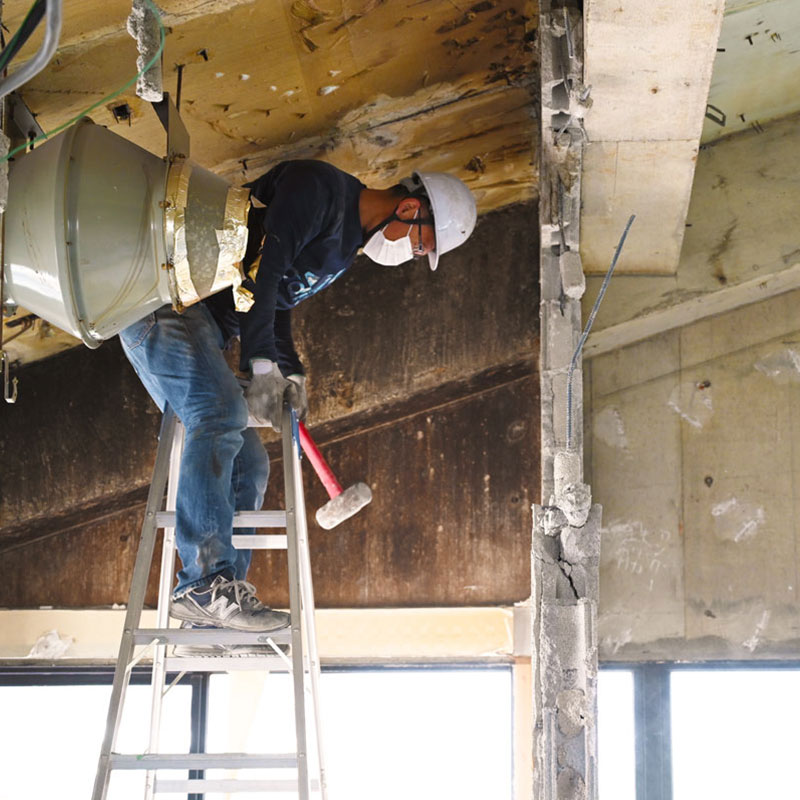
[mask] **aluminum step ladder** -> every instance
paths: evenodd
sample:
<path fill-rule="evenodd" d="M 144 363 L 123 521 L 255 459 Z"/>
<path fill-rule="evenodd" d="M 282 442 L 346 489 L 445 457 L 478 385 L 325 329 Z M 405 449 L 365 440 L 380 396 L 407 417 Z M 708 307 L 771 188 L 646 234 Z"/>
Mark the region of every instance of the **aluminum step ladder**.
<path fill-rule="evenodd" d="M 235 548 L 287 549 L 291 627 L 275 633 L 258 633 L 221 629 L 187 629 L 170 627 L 169 608 L 175 569 L 175 504 L 184 435 L 183 427 L 169 407 L 164 412 L 155 464 L 133 576 L 92 800 L 106 800 L 112 770 L 146 770 L 144 796 L 147 800 L 162 793 L 245 792 L 290 792 L 300 800 L 325 800 L 326 791 L 319 718 L 319 666 L 314 616 L 314 603 L 300 457 L 300 442 L 296 415 L 285 400 L 282 423 L 282 447 L 287 511 L 236 512 L 233 527 L 285 528 L 286 534 L 233 535 Z M 297 750 L 293 753 L 258 755 L 239 753 L 215 753 L 165 754 L 158 751 L 163 697 L 186 671 L 227 672 L 244 669 L 289 672 L 293 678 Z M 152 655 L 152 696 L 148 751 L 140 754 L 121 754 L 114 752 L 128 684 L 134 666 L 146 656 Z M 177 644 L 255 644 L 267 645 L 274 655 L 256 656 L 167 656 L 167 650 Z M 164 530 L 156 628 L 146 629 L 139 627 L 158 529 Z M 293 779 L 210 779 L 195 776 L 212 769 L 247 770 L 294 770 Z M 180 780 L 159 778 L 159 770 L 190 770 L 188 778 Z M 170 686 L 166 686 L 166 673 L 180 673 Z M 166 487 L 167 493 L 165 508 L 161 510 Z M 285 655 L 286 645 L 291 645 L 290 656 Z"/>

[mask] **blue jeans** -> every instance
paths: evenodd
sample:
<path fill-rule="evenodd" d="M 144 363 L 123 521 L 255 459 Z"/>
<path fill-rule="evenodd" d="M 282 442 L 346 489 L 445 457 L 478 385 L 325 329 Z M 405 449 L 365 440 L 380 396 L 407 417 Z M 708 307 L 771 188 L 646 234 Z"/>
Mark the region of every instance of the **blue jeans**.
<path fill-rule="evenodd" d="M 231 540 L 234 510 L 259 510 L 262 505 L 269 475 L 268 457 L 256 430 L 247 427 L 248 410 L 242 389 L 222 355 L 222 334 L 205 306 L 198 303 L 179 315 L 167 305 L 120 332 L 123 350 L 152 398 L 162 411 L 168 403 L 185 427 L 185 442 L 181 463 L 176 508 L 176 545 L 182 564 L 174 597 L 207 585 L 218 575 L 244 580 L 250 563 L 251 550 L 235 550 Z M 252 534 L 254 529 L 236 529 L 240 534 Z"/>

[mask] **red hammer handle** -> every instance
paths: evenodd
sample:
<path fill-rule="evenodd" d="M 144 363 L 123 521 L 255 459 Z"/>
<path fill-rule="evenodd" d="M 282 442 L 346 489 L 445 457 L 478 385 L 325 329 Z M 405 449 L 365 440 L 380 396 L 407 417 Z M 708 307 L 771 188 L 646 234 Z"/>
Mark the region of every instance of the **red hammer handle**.
<path fill-rule="evenodd" d="M 302 448 L 332 500 L 343 492 L 342 487 L 338 482 L 329 466 L 311 438 L 303 422 L 298 422 L 300 441 Z"/>

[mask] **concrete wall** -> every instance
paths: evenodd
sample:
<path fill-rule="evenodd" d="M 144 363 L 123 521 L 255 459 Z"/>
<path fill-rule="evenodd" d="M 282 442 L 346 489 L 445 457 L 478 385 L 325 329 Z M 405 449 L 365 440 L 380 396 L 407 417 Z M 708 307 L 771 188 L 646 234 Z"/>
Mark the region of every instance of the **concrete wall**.
<path fill-rule="evenodd" d="M 800 149 L 800 118 L 796 115 L 767 126 L 762 133 L 746 131 L 705 147 L 699 153 L 680 261 L 675 276 L 620 275 L 615 277 L 605 298 L 593 329 L 595 333 L 664 310 L 723 288 L 730 288 L 757 279 L 766 279 L 800 263 L 800 243 L 797 231 L 797 210 L 800 205 L 800 171 L 797 164 L 797 154 Z M 590 308 L 602 284 L 602 276 L 593 276 L 587 279 L 585 308 Z M 635 222 L 628 241 L 634 243 L 646 234 Z M 609 247 L 605 269 L 611 261 L 614 249 Z M 631 207 L 628 212 L 636 214 L 637 208 Z"/>
<path fill-rule="evenodd" d="M 653 659 L 796 658 L 800 648 L 800 577 L 798 511 L 800 479 L 800 291 L 792 291 L 758 302 L 750 302 L 720 315 L 696 321 L 591 359 L 585 366 L 587 474 L 603 513 L 599 635 L 603 660 Z M 800 201 L 800 173 L 795 156 L 800 141 L 794 124 L 782 122 L 762 133 L 743 133 L 701 152 L 680 269 L 675 279 L 628 277 L 613 280 L 597 323 L 606 328 L 708 291 L 790 268 L 800 257 L 800 236 L 795 220 Z"/>

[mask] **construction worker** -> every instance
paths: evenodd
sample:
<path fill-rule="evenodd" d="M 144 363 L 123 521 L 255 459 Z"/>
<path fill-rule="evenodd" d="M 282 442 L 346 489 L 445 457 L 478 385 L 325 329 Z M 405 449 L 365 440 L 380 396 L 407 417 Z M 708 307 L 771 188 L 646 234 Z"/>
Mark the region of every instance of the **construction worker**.
<path fill-rule="evenodd" d="M 259 510 L 262 505 L 268 480 L 268 457 L 256 430 L 247 426 L 249 413 L 280 431 L 283 396 L 288 390 L 291 403 L 301 420 L 307 412 L 306 377 L 292 341 L 289 310 L 336 279 L 350 267 L 360 249 L 377 264 L 392 266 L 426 255 L 433 271 L 441 255 L 466 241 L 475 226 L 476 206 L 471 192 L 458 178 L 442 173 L 416 172 L 390 189 L 368 189 L 354 177 L 323 161 L 285 161 L 248 185 L 255 202 L 250 212 L 247 266 L 261 255 L 255 279 L 247 283 L 255 299 L 248 313 L 235 312 L 231 290 L 224 291 L 178 314 L 167 305 L 120 332 L 124 352 L 160 409 L 168 402 L 186 428 L 176 511 L 176 544 L 182 564 L 170 614 L 186 624 L 271 632 L 289 625 L 288 614 L 267 608 L 256 599 L 254 587 L 245 581 L 252 551 L 233 549 L 231 538 L 234 510 Z M 236 334 L 241 338 L 241 370 L 252 377 L 245 392 L 222 356 L 223 347 Z"/>

